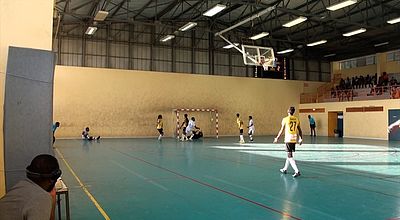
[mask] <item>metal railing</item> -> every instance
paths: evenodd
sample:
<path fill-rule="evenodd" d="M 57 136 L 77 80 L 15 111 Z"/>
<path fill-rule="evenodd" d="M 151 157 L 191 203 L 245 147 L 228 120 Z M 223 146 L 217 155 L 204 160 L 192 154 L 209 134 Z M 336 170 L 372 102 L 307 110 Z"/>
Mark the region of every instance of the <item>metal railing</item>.
<path fill-rule="evenodd" d="M 400 99 L 400 88 L 399 84 L 394 86 L 374 86 L 369 88 L 349 89 L 345 89 L 337 90 L 337 89 L 326 92 L 322 94 L 317 92 L 318 93 L 301 94 L 300 101 L 301 104 L 310 103 L 333 102 L 353 101 L 355 97 L 360 100 L 379 99 Z M 364 89 L 370 89 L 369 93 L 359 93 Z"/>

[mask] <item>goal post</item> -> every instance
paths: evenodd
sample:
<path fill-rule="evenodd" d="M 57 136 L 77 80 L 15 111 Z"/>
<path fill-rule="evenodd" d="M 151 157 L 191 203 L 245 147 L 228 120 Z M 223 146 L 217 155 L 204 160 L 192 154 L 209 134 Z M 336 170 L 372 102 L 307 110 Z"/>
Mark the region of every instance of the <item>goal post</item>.
<path fill-rule="evenodd" d="M 219 118 L 218 110 L 213 108 L 176 108 L 178 109 L 173 109 L 173 111 L 176 116 L 176 133 L 175 131 L 176 137 L 180 137 L 180 132 L 181 132 L 179 128 L 182 122 L 179 120 L 184 117 L 183 116 L 184 113 L 188 113 L 189 115 L 189 121 L 191 117 L 190 114 L 190 113 L 199 112 L 208 112 L 214 116 L 215 117 L 215 121 L 211 116 L 211 121 L 214 121 L 215 123 L 215 134 L 217 139 L 219 135 L 218 126 L 218 116 Z M 200 123 L 199 127 L 201 128 L 202 126 Z"/>

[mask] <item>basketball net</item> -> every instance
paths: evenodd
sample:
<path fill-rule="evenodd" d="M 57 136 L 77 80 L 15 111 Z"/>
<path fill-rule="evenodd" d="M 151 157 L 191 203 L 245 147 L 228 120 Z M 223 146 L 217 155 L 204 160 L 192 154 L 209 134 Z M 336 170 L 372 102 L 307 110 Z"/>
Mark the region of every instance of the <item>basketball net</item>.
<path fill-rule="evenodd" d="M 263 67 L 264 71 L 267 71 L 268 69 L 268 65 L 265 61 L 265 57 L 261 56 L 259 59 L 259 64 Z"/>

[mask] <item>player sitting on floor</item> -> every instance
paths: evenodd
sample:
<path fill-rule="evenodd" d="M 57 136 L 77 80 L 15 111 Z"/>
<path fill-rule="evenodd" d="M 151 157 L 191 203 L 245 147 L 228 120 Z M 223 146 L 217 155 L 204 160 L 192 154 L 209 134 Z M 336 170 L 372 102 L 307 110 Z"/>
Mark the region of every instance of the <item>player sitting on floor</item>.
<path fill-rule="evenodd" d="M 98 138 L 94 138 L 94 137 L 89 135 L 89 127 L 87 127 L 83 130 L 85 131 L 82 131 L 82 139 L 90 141 L 95 140 L 99 140 L 100 138 L 100 136 L 96 137 Z"/>
<path fill-rule="evenodd" d="M 193 130 L 193 135 L 192 139 L 201 139 L 199 138 L 203 137 L 203 133 L 200 128 Z"/>

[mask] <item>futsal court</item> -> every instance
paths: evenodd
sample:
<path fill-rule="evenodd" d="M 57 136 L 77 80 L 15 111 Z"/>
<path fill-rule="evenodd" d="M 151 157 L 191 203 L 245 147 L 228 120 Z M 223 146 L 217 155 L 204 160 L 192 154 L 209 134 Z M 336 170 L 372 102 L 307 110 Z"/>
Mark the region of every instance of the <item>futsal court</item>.
<path fill-rule="evenodd" d="M 58 202 L 50 207 L 43 201 L 40 214 L 51 213 L 56 205 L 56 219 L 80 220 L 259 220 L 331 220 L 400 220 L 400 0 L 111 0 L 58 0 L 24 1 L 0 0 L 0 199 L 22 180 L 28 178 L 39 193 L 51 192 Z M 33 157 L 42 154 L 52 158 L 54 167 L 51 171 L 30 170 Z M 277 137 L 280 127 L 283 134 Z"/>
<path fill-rule="evenodd" d="M 303 145 L 297 147 L 295 157 L 302 176 L 293 179 L 290 168 L 288 174 L 280 174 L 279 169 L 283 166 L 286 156 L 283 144 L 272 144 L 273 136 L 256 137 L 255 143 L 238 144 L 237 137 L 207 138 L 190 142 L 181 142 L 171 138 L 166 138 L 159 142 L 154 138 L 122 139 L 104 139 L 98 142 L 87 142 L 80 140 L 58 140 L 56 144 L 56 154 L 60 161 L 63 172 L 62 178 L 69 186 L 71 196 L 71 219 L 104 219 L 98 207 L 102 208 L 105 215 L 112 219 L 396 219 L 400 214 L 400 179 L 399 142 L 376 141 L 346 138 L 342 139 L 323 137 L 305 137 Z M 97 208 L 84 191 L 83 186 L 98 203 Z M 80 179 L 82 186 L 78 183 L 76 177 Z"/>

